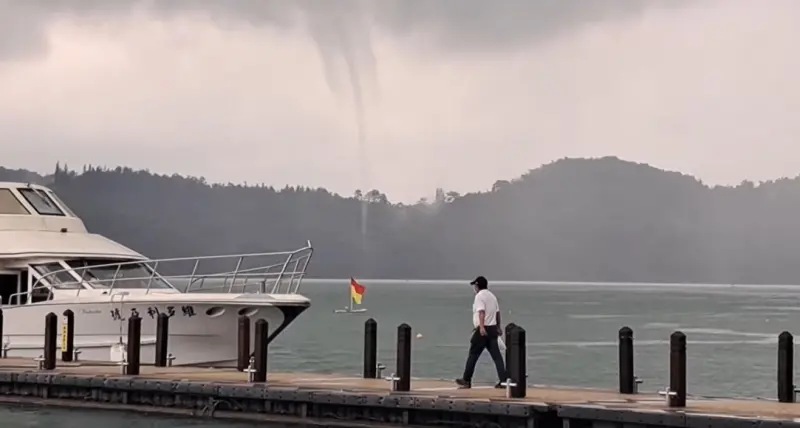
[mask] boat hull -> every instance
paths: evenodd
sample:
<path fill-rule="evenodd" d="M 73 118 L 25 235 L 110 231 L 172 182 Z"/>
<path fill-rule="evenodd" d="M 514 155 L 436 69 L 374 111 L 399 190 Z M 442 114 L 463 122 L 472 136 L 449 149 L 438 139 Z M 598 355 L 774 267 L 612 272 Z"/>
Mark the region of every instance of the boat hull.
<path fill-rule="evenodd" d="M 155 343 L 157 319 L 159 312 L 169 315 L 168 352 L 174 356 L 173 365 L 211 365 L 222 367 L 234 364 L 237 358 L 237 334 L 238 318 L 242 315 L 248 315 L 253 323 L 261 318 L 268 321 L 270 340 L 274 339 L 302 312 L 311 305 L 306 301 L 281 303 L 247 302 L 197 302 L 179 301 L 169 302 L 127 301 L 123 303 L 81 302 L 52 302 L 3 308 L 5 327 L 2 341 L 9 357 L 35 358 L 43 354 L 44 342 L 45 316 L 51 312 L 59 316 L 57 345 L 59 354 L 62 341 L 63 313 L 70 309 L 74 314 L 74 347 L 80 351 L 79 358 L 86 361 L 119 361 L 117 344 L 127 344 L 128 319 L 135 314 L 142 318 L 140 360 L 145 364 L 153 364 L 155 356 Z M 250 350 L 254 349 L 254 330 L 251 326 L 251 341 Z"/>

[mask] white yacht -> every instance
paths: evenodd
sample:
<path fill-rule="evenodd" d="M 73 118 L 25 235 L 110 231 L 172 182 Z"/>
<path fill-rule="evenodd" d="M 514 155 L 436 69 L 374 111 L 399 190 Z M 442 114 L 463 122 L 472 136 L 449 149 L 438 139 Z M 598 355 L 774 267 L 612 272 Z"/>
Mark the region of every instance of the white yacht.
<path fill-rule="evenodd" d="M 80 351 L 80 359 L 95 361 L 120 361 L 127 339 L 127 318 L 135 314 L 142 318 L 141 361 L 146 364 L 154 361 L 156 322 L 158 314 L 165 313 L 169 316 L 169 351 L 174 357 L 173 365 L 202 365 L 225 366 L 236 361 L 237 320 L 240 315 L 248 315 L 254 321 L 262 318 L 268 321 L 271 341 L 310 305 L 310 300 L 297 293 L 314 250 L 310 242 L 295 251 L 153 260 L 103 236 L 88 232 L 83 222 L 49 189 L 44 186 L 0 181 L 0 294 L 4 319 L 2 345 L 9 357 L 38 357 L 43 353 L 45 314 L 52 312 L 58 315 L 61 325 L 64 311 L 70 309 L 75 317 L 74 344 Z"/>

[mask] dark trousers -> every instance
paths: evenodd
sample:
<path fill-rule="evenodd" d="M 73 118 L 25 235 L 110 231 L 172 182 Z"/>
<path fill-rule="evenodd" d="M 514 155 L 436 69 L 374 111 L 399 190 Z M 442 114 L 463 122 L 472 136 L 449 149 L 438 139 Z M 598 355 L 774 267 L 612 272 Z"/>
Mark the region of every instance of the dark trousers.
<path fill-rule="evenodd" d="M 499 334 L 496 326 L 486 326 L 486 336 L 482 336 L 478 329 L 474 329 L 470 342 L 469 354 L 466 363 L 464 374 L 462 378 L 467 382 L 471 382 L 477 362 L 483 351 L 487 349 L 493 360 L 496 368 L 498 378 L 501 382 L 505 382 L 508 378 L 506 371 L 502 354 L 499 348 L 498 341 Z"/>

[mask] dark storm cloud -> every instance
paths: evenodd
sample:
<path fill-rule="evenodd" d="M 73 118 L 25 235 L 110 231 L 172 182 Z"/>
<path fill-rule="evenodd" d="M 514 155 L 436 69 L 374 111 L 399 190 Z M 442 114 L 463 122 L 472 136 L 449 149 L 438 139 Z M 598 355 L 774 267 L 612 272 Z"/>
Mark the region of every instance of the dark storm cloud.
<path fill-rule="evenodd" d="M 701 0 L 431 0 L 328 0 L 291 1 L 287 0 L 0 0 L 0 58 L 25 58 L 45 52 L 47 47 L 44 31 L 53 20 L 66 16 L 76 17 L 107 14 L 124 15 L 136 9 L 151 11 L 166 19 L 196 12 L 210 16 L 221 25 L 245 22 L 258 26 L 265 25 L 284 27 L 299 25 L 312 18 L 317 26 L 325 25 L 325 21 L 340 22 L 343 15 L 363 13 L 382 31 L 401 36 L 419 33 L 428 35 L 439 48 L 459 51 L 493 49 L 508 49 L 552 36 L 585 24 L 597 21 L 629 18 L 648 8 L 679 7 Z"/>
<path fill-rule="evenodd" d="M 376 3 L 375 17 L 381 26 L 401 35 L 421 31 L 431 34 L 441 47 L 454 50 L 512 49 L 520 45 L 547 38 L 592 22 L 630 18 L 649 8 L 680 7 L 696 3 L 701 0 L 513 0 L 497 1 L 475 0 L 394 0 Z"/>

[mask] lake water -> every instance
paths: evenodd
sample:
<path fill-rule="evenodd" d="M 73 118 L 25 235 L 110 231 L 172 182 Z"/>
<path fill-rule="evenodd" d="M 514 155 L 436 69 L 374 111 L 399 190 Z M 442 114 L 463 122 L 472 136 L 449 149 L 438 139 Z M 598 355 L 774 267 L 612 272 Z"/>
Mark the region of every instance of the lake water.
<path fill-rule="evenodd" d="M 668 382 L 669 335 L 677 329 L 686 333 L 688 344 L 688 392 L 695 395 L 776 397 L 777 335 L 784 330 L 793 331 L 800 321 L 800 287 L 576 284 L 536 284 L 500 283 L 489 285 L 500 300 L 504 323 L 514 322 L 527 329 L 528 369 L 530 383 L 615 388 L 617 373 L 617 332 L 624 324 L 634 329 L 636 374 L 644 380 L 643 390 L 662 389 Z M 370 316 L 378 321 L 379 361 L 387 365 L 387 375 L 394 370 L 396 327 L 404 321 L 412 326 L 414 335 L 423 334 L 413 342 L 412 376 L 454 379 L 462 374 L 471 327 L 471 303 L 473 294 L 467 282 L 361 281 L 367 288 L 363 306 L 369 310 L 366 314 L 334 314 L 334 309 L 345 307 L 349 295 L 348 281 L 305 281 L 300 291 L 312 299 L 312 306 L 274 342 L 270 350 L 269 371 L 297 371 L 359 374 L 362 370 L 363 325 Z M 47 420 L 77 421 L 72 414 L 91 414 L 85 411 L 0 409 L 3 426 L 23 427 L 52 426 Z M 195 426 L 199 422 L 148 417 L 127 418 L 105 413 L 96 417 L 92 411 L 92 419 L 75 426 L 88 427 L 112 424 L 130 428 Z M 475 382 L 494 382 L 493 367 L 487 354 L 478 364 Z M 222 426 L 250 426 L 204 422 Z"/>

